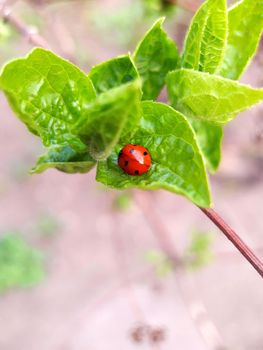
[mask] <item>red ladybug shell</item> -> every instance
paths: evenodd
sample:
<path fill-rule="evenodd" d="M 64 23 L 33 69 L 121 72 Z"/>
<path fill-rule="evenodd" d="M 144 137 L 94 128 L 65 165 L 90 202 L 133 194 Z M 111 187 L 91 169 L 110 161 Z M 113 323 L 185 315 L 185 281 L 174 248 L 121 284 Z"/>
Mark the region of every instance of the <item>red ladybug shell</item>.
<path fill-rule="evenodd" d="M 118 164 L 121 169 L 126 173 L 133 176 L 139 176 L 144 174 L 148 172 L 151 166 L 151 157 L 147 149 L 144 147 L 140 145 L 126 144 L 122 149 L 119 154 L 118 159 Z"/>

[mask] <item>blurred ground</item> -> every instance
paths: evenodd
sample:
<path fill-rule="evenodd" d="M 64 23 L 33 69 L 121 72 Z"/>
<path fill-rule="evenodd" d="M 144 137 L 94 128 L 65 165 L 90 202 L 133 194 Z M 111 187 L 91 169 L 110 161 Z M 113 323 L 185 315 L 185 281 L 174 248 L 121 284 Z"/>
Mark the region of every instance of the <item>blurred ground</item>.
<path fill-rule="evenodd" d="M 204 216 L 200 211 L 181 197 L 161 191 L 145 197 L 152 202 L 181 255 L 189 243 L 193 229 L 212 232 L 215 238 L 213 245 L 215 260 L 202 269 L 184 274 L 171 273 L 162 278 L 157 277 L 151 265 L 145 261 L 145 253 L 151 249 L 159 249 L 156 238 L 135 201 L 126 212 L 113 211 L 112 203 L 117 192 L 104 189 L 94 181 L 95 173 L 70 176 L 51 169 L 42 175 L 28 176 L 27 171 L 34 163 L 36 157 L 42 150 L 38 140 L 27 132 L 10 110 L 5 99 L 1 94 L 0 101 L 1 108 L 0 149 L 0 235 L 10 230 L 18 230 L 32 246 L 40 249 L 45 255 L 46 276 L 42 283 L 30 289 L 14 290 L 0 295 L 0 350 L 59 350 L 154 349 L 204 350 L 217 347 L 208 346 L 203 336 L 213 334 L 206 320 L 200 320 L 195 324 L 192 319 L 194 313 L 203 305 L 206 310 L 206 318 L 210 319 L 219 334 L 226 349 L 241 350 L 263 350 L 263 289 L 262 280 L 226 239 Z M 261 106 L 241 115 L 226 128 L 222 165 L 219 172 L 212 180 L 212 188 L 215 207 L 226 220 L 262 258 L 263 256 L 263 211 L 262 207 L 263 183 L 263 127 Z M 46 37 L 51 43 L 69 56 L 79 49 L 77 56 L 85 70 L 92 64 L 134 47 L 133 41 L 116 43 L 110 35 L 103 39 L 103 28 L 98 40 L 95 34 L 98 29 L 90 20 L 86 20 L 87 8 L 81 1 L 73 4 L 58 4 L 33 10 L 40 13 L 48 25 L 40 24 Z M 131 332 L 138 324 L 164 330 L 164 341 L 157 344 L 144 335 L 140 344 L 132 339 Z M 263 86 L 262 68 L 263 55 L 260 51 L 243 80 L 255 86 Z M 14 46 L 1 46 L 2 60 L 26 53 L 30 46 L 16 37 Z M 53 223 L 54 229 L 44 231 L 40 219 L 46 215 Z M 170 23 L 169 28 L 180 41 L 184 24 L 176 27 Z M 120 2 L 116 1 L 102 2 L 117 15 Z M 17 13 L 24 16 L 24 2 L 16 5 Z M 190 17 L 187 13 L 179 17 L 178 22 L 187 22 Z M 84 41 L 87 58 L 83 53 Z M 59 43 L 60 36 L 67 39 Z M 84 31 L 85 23 L 90 30 Z"/>

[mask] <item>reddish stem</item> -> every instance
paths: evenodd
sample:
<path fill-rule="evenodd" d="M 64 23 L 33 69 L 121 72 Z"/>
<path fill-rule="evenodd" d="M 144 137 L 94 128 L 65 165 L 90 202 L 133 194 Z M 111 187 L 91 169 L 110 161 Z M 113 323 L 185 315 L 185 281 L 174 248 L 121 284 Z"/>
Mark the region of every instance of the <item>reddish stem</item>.
<path fill-rule="evenodd" d="M 0 4 L 0 14 L 4 21 L 8 23 L 17 30 L 17 32 L 21 34 L 24 37 L 32 44 L 36 46 L 45 48 L 49 48 L 49 46 L 46 40 L 37 33 L 37 29 L 28 27 L 24 22 L 14 15 L 12 14 L 10 9 L 8 8 L 3 4 L 2 7 Z"/>
<path fill-rule="evenodd" d="M 262 278 L 263 276 L 263 263 L 254 253 L 247 245 L 229 225 L 212 209 L 208 209 L 200 208 L 203 212 L 221 231 L 232 243 L 247 260 L 254 268 L 260 275 Z"/>

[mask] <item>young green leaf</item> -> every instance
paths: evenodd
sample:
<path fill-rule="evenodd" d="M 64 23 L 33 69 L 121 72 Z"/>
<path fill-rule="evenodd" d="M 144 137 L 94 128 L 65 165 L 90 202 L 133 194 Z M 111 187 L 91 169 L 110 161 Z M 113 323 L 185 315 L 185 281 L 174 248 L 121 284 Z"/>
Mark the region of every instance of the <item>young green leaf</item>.
<path fill-rule="evenodd" d="M 168 73 L 167 79 L 168 93 L 172 106 L 189 117 L 197 118 L 219 124 L 224 124 L 232 120 L 239 113 L 249 108 L 263 100 L 263 89 L 255 89 L 243 84 L 227 79 L 218 76 L 192 70 L 183 69 Z"/>
<path fill-rule="evenodd" d="M 143 82 L 143 100 L 153 100 L 157 98 L 165 82 L 165 78 L 168 72 L 175 69 L 178 65 L 179 55 L 177 48 L 173 40 L 170 39 L 162 28 L 163 18 L 158 20 L 146 34 L 138 46 L 134 54 L 134 60 L 139 73 Z"/>
<path fill-rule="evenodd" d="M 194 133 L 192 129 L 184 116 L 177 112 L 172 108 L 164 104 L 151 102 L 142 102 L 142 116 L 140 122 L 140 127 L 136 132 L 132 139 L 127 139 L 125 143 L 132 143 L 142 145 L 148 149 L 152 158 L 152 166 L 148 173 L 141 176 L 131 176 L 124 173 L 117 165 L 118 152 L 120 151 L 121 145 L 116 146 L 109 158 L 98 163 L 97 174 L 97 180 L 112 188 L 125 189 L 135 187 L 145 189 L 165 189 L 185 196 L 196 204 L 200 206 L 206 207 L 210 206 L 210 196 L 205 169 L 202 156 L 196 142 Z"/>
<path fill-rule="evenodd" d="M 38 48 L 32 51 L 26 58 L 17 59 L 10 62 L 4 67 L 0 77 L 0 87 L 5 93 L 8 98 L 11 105 L 18 116 L 27 126 L 30 131 L 40 136 L 45 146 L 57 144 L 68 144 L 68 139 L 71 139 L 70 135 L 74 126 L 78 120 L 86 111 L 91 101 L 95 99 L 96 95 L 94 88 L 89 78 L 75 66 L 59 57 L 49 51 Z"/>
<path fill-rule="evenodd" d="M 31 174 L 37 173 L 41 173 L 49 168 L 55 168 L 63 172 L 70 173 L 70 174 L 77 173 L 86 173 L 92 169 L 96 163 L 86 151 L 81 152 L 77 152 L 69 146 L 51 146 L 47 153 L 39 157 L 37 163 L 31 170 Z"/>
<path fill-rule="evenodd" d="M 222 127 L 206 121 L 195 119 L 187 117 L 188 120 L 194 129 L 196 136 L 198 144 L 204 156 L 206 164 L 209 170 L 213 173 L 217 170 L 220 163 L 221 157 L 221 146 L 223 135 L 223 129 Z"/>
<path fill-rule="evenodd" d="M 255 54 L 263 29 L 263 0 L 243 0 L 234 5 L 229 11 L 228 14 L 229 29 L 228 42 L 222 68 L 219 74 L 230 79 L 237 80 L 246 68 Z"/>
<path fill-rule="evenodd" d="M 137 126 L 140 115 L 139 109 L 141 94 L 141 88 L 138 81 L 128 83 L 101 94 L 97 97 L 91 81 L 86 75 L 73 65 L 50 52 L 42 49 L 35 49 L 26 58 L 13 61 L 5 66 L 0 78 L 0 86 L 7 95 L 12 106 L 20 118 L 33 133 L 40 136 L 45 146 L 53 147 L 47 155 L 42 156 L 33 172 L 38 172 L 49 167 L 58 167 L 66 172 L 87 171 L 94 164 L 86 163 L 87 151 L 95 158 L 107 157 L 118 140 L 124 126 L 127 134 Z M 75 162 L 83 161 L 82 166 L 67 164 L 62 165 L 57 163 L 71 162 L 72 159 L 65 159 L 63 154 L 60 159 L 57 154 L 58 150 L 55 145 L 64 150 L 70 150 L 76 153 L 72 156 Z M 133 113 L 133 118 L 127 122 L 129 113 Z"/>
<path fill-rule="evenodd" d="M 227 37 L 227 21 L 226 0 L 206 0 L 195 15 L 189 28 L 185 41 L 182 59 L 182 67 L 210 73 L 214 73 L 218 71 L 221 66 L 222 60 L 223 60 Z"/>
<path fill-rule="evenodd" d="M 139 75 L 137 70 L 130 56 L 126 55 L 127 56 L 122 56 L 112 59 L 93 67 L 89 74 L 89 76 L 98 94 L 100 94 L 109 90 L 115 88 L 132 81 L 139 79 Z M 127 120 L 125 126 L 122 131 L 121 137 L 128 135 L 132 136 L 135 130 L 139 123 L 140 115 L 131 110 L 131 115 L 128 115 Z M 126 116 L 126 111 L 124 113 Z M 123 109 L 126 110 L 126 108 Z"/>
<path fill-rule="evenodd" d="M 124 55 L 126 56 L 121 56 L 107 61 L 93 67 L 88 75 L 92 82 L 98 94 L 102 93 L 126 83 L 135 80 L 139 78 L 139 75 L 136 68 L 129 55 Z"/>
<path fill-rule="evenodd" d="M 89 107 L 86 112 L 79 120 L 74 128 L 73 133 L 79 136 L 83 143 L 88 145 L 89 151 L 93 158 L 98 159 L 105 159 L 110 154 L 112 149 L 119 140 L 121 135 L 127 135 L 130 133 L 134 133 L 141 114 L 140 108 L 141 92 L 141 85 L 138 80 L 125 84 L 101 94 L 97 98 Z M 132 118 L 127 118 L 132 115 Z"/>
<path fill-rule="evenodd" d="M 188 31 L 185 41 L 182 62 L 183 67 L 211 73 L 217 73 L 220 69 L 223 60 L 227 39 L 227 21 L 226 0 L 207 0 L 200 8 L 194 17 Z M 221 143 L 223 132 L 222 128 L 203 121 L 190 118 L 187 117 L 194 128 L 197 138 L 198 143 L 204 155 L 209 170 L 213 172 L 218 168 L 221 156 Z"/>

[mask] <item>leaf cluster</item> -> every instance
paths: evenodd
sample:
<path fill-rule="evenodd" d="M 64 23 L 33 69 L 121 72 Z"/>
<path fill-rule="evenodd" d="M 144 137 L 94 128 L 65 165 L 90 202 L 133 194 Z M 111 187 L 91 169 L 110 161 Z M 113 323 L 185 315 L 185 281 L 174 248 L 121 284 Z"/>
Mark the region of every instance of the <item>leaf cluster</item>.
<path fill-rule="evenodd" d="M 215 173 L 220 163 L 223 127 L 240 113 L 263 100 L 263 89 L 256 89 L 236 81 L 246 68 L 255 53 L 262 33 L 263 23 L 263 0 L 242 0 L 227 10 L 226 0 L 206 0 L 194 16 L 187 32 L 181 55 L 175 43 L 167 34 L 163 28 L 163 18 L 159 19 L 145 35 L 138 45 L 133 55 L 123 55 L 97 65 L 87 74 L 71 63 L 44 49 L 36 48 L 24 58 L 16 59 L 8 63 L 3 68 L 0 77 L 0 87 L 4 92 L 12 108 L 31 133 L 40 137 L 47 150 L 38 160 L 31 173 L 39 173 L 49 168 L 54 168 L 69 173 L 85 173 L 97 166 L 96 180 L 114 188 L 123 189 L 135 187 L 145 189 L 164 189 L 183 195 L 201 207 L 209 207 L 211 203 L 210 192 L 207 177 L 207 169 Z M 152 157 L 152 166 L 149 172 L 139 177 L 133 177 L 126 174 L 117 166 L 118 151 L 127 143 L 141 144 L 149 150 Z M 160 103 L 155 101 L 164 87 L 168 88 L 169 104 Z"/>

